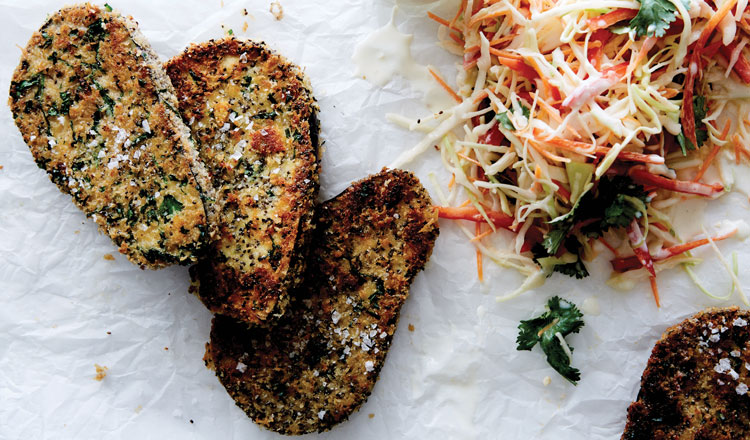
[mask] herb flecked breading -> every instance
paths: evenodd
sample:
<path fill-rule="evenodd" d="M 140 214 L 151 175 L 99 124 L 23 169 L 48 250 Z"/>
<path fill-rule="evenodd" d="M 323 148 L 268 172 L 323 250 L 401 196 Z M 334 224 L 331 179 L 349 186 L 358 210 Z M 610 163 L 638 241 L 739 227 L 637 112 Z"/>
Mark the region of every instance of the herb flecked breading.
<path fill-rule="evenodd" d="M 129 259 L 142 267 L 158 268 L 176 263 L 184 264 L 193 263 L 202 250 L 206 217 L 198 186 L 191 170 L 195 153 L 189 138 L 189 132 L 175 111 L 176 101 L 172 87 L 156 56 L 131 19 L 89 4 L 84 4 L 63 9 L 50 16 L 42 28 L 33 35 L 12 78 L 9 103 L 16 123 L 38 166 L 48 172 L 52 181 L 106 232 Z"/>
<path fill-rule="evenodd" d="M 284 434 L 301 434 L 326 430 L 348 418 L 366 399 L 375 384 L 397 325 L 400 309 L 408 295 L 411 282 L 428 260 L 438 233 L 437 217 L 427 193 L 414 176 L 404 170 L 385 171 L 355 183 L 340 195 L 320 206 L 316 215 L 316 230 L 312 241 L 311 256 L 304 284 L 295 294 L 284 316 L 272 326 L 249 328 L 243 323 L 219 315 L 214 319 L 210 342 L 207 347 L 206 362 L 214 367 L 221 382 L 238 405 L 259 425 Z"/>
<path fill-rule="evenodd" d="M 734 307 L 722 309 L 708 309 L 668 329 L 654 347 L 641 380 L 641 387 L 636 401 L 629 406 L 627 421 L 622 440 L 678 439 L 685 440 L 729 440 L 750 438 L 750 326 L 750 312 Z"/>
<path fill-rule="evenodd" d="M 197 285 L 193 287 L 210 310 L 252 323 L 259 323 L 282 313 L 288 301 L 288 292 L 301 282 L 313 210 L 318 188 L 318 126 L 316 116 L 317 107 L 308 82 L 301 70 L 262 44 L 228 38 L 192 46 L 166 64 L 167 71 L 178 93 L 180 109 L 199 146 L 200 157 L 207 167 L 216 196 L 206 202 L 210 225 L 218 231 L 212 239 L 208 257 L 192 268 L 191 273 Z"/>

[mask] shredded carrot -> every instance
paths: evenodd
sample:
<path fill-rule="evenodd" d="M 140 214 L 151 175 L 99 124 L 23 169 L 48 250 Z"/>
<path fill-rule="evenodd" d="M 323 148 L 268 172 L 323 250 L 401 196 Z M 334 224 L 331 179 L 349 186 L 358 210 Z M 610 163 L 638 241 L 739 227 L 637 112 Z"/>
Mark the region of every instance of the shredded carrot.
<path fill-rule="evenodd" d="M 461 153 L 457 153 L 457 156 L 466 160 L 476 165 L 481 167 L 482 165 L 478 161 L 467 156 Z M 477 179 L 480 180 L 482 179 Z"/>
<path fill-rule="evenodd" d="M 656 281 L 656 276 L 650 276 L 650 282 L 653 294 L 656 304 L 657 308 L 661 307 L 660 306 L 660 300 L 658 287 Z"/>
<path fill-rule="evenodd" d="M 457 103 L 461 103 L 463 101 L 461 97 L 438 75 L 432 68 L 427 69 L 435 79 L 453 98 Z"/>
<path fill-rule="evenodd" d="M 427 13 L 428 17 L 442 25 L 447 27 L 450 29 L 461 32 L 460 31 L 460 30 L 454 27 L 451 23 L 429 11 Z"/>
<path fill-rule="evenodd" d="M 695 182 L 699 181 L 703 176 L 720 150 L 722 145 L 716 144 L 713 148 L 707 157 L 702 166 L 700 170 L 696 176 L 693 180 Z M 728 120 L 720 136 L 720 140 L 725 140 L 731 126 L 731 122 L 732 121 Z"/>
<path fill-rule="evenodd" d="M 490 42 L 490 46 L 496 46 L 509 41 L 513 40 L 517 35 L 515 32 L 513 32 L 509 34 L 499 38 L 496 38 L 491 41 Z"/>
<path fill-rule="evenodd" d="M 459 204 L 459 208 L 462 208 L 470 205 L 470 200 L 468 200 L 464 201 L 460 206 Z"/>
<path fill-rule="evenodd" d="M 630 47 L 633 43 L 633 40 L 629 39 L 627 41 L 613 59 L 611 60 L 613 63 L 621 58 L 624 54 Z"/>
<path fill-rule="evenodd" d="M 484 91 L 480 92 L 474 100 L 474 103 L 478 103 L 482 101 L 484 98 L 488 97 L 489 94 L 487 90 L 482 90 Z"/>
<path fill-rule="evenodd" d="M 462 0 L 460 7 L 453 19 L 451 20 L 449 28 L 455 26 L 455 23 L 461 15 L 466 9 L 466 5 L 468 0 Z"/>
<path fill-rule="evenodd" d="M 505 50 L 493 48 L 490 48 L 489 51 L 490 53 L 495 55 L 499 57 L 516 60 L 523 60 L 522 56 L 516 53 Z"/>
<path fill-rule="evenodd" d="M 553 154 L 544 148 L 537 142 L 533 140 L 529 139 L 529 144 L 538 152 L 543 156 L 548 159 L 554 162 L 559 162 L 568 163 L 572 161 L 568 158 L 567 158 Z"/>
<path fill-rule="evenodd" d="M 453 189 L 452 188 L 455 183 L 455 175 L 453 172 L 451 175 L 451 178 L 449 182 L 448 187 L 449 189 Z"/>
<path fill-rule="evenodd" d="M 480 250 L 476 249 L 477 270 L 479 282 L 483 282 L 483 267 L 482 254 Z M 482 224 L 480 223 L 476 223 L 475 228 L 475 236 L 480 236 L 481 232 Z"/>
<path fill-rule="evenodd" d="M 479 16 L 472 17 L 468 24 L 469 28 L 480 22 L 487 19 L 500 17 L 501 16 L 509 15 L 512 13 L 508 10 L 501 10 L 495 11 L 490 13 Z"/>
<path fill-rule="evenodd" d="M 680 93 L 681 92 L 677 89 L 671 88 L 664 88 L 662 93 L 661 94 L 664 98 L 668 99 L 672 98 Z"/>
<path fill-rule="evenodd" d="M 474 237 L 475 238 L 470 239 L 471 242 L 476 242 L 490 235 L 494 232 L 492 229 L 489 229 L 481 234 Z"/>
<path fill-rule="evenodd" d="M 453 33 L 454 32 L 449 32 L 449 37 L 454 40 L 457 44 L 462 45 L 466 44 L 465 43 L 465 41 L 458 36 Z"/>

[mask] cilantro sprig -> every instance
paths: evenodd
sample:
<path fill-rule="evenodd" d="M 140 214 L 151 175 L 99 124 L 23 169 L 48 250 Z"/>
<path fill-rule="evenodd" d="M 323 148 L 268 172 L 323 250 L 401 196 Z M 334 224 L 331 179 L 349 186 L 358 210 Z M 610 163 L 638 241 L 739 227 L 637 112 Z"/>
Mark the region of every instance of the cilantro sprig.
<path fill-rule="evenodd" d="M 558 272 L 578 279 L 587 277 L 589 273 L 582 261 L 582 255 L 586 238 L 597 238 L 611 228 L 627 227 L 640 211 L 636 205 L 647 201 L 647 195 L 642 186 L 635 184 L 628 176 L 603 176 L 597 187 L 581 196 L 569 213 L 549 223 L 552 228 L 544 237 L 541 243 L 531 248 L 535 261 L 558 255 L 562 247 L 568 253 L 578 258 L 574 261 L 554 264 L 551 268 L 551 272 Z"/>
<path fill-rule="evenodd" d="M 670 26 L 672 22 L 676 20 L 677 11 L 673 3 L 668 0 L 639 0 L 641 5 L 637 14 L 630 22 L 630 28 L 634 30 L 637 37 L 647 36 L 652 37 L 663 37 Z M 686 8 L 690 7 L 689 2 L 682 0 Z"/>
<path fill-rule="evenodd" d="M 574 385 L 580 380 L 580 371 L 571 366 L 571 358 L 566 351 L 563 345 L 564 338 L 571 333 L 578 333 L 585 324 L 582 319 L 583 315 L 573 303 L 555 296 L 549 299 L 546 307 L 547 311 L 538 317 L 528 320 L 522 320 L 519 326 L 519 334 L 517 338 L 517 351 L 525 350 L 530 351 L 538 342 L 546 357 L 547 361 L 557 372 Z M 572 354 L 573 349 L 565 342 L 565 346 Z"/>

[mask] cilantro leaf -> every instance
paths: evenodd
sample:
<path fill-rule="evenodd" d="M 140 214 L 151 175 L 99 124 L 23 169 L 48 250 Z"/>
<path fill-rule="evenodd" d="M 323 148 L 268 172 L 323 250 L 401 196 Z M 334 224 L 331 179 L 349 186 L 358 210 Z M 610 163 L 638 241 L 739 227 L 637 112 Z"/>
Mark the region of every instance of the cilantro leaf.
<path fill-rule="evenodd" d="M 577 211 L 576 218 L 582 220 L 599 219 L 599 221 L 590 223 L 581 227 L 580 231 L 589 237 L 597 238 L 612 227 L 625 227 L 633 220 L 637 211 L 624 196 L 632 197 L 646 203 L 647 195 L 642 186 L 635 184 L 628 176 L 615 176 L 611 178 L 605 176 L 601 179 L 594 195 L 590 192 L 585 195 Z"/>
<path fill-rule="evenodd" d="M 158 210 L 160 215 L 167 217 L 171 216 L 176 213 L 181 211 L 185 206 L 180 202 L 172 195 L 165 195 L 163 200 Z"/>
<path fill-rule="evenodd" d="M 566 236 L 568 231 L 567 229 L 554 229 L 544 236 L 542 244 L 549 255 L 553 255 L 557 254 L 559 248 Z"/>
<path fill-rule="evenodd" d="M 510 120 L 507 114 L 509 112 L 505 111 L 507 112 L 498 113 L 495 117 L 501 125 L 505 128 L 509 130 L 515 131 L 515 127 L 511 121 Z"/>
<path fill-rule="evenodd" d="M 673 3 L 668 0 L 639 0 L 641 5 L 637 14 L 630 22 L 630 28 L 635 30 L 637 38 L 645 35 L 651 37 L 663 37 L 670 25 L 676 18 L 677 12 Z M 685 7 L 689 8 L 689 4 L 684 1 Z"/>
<path fill-rule="evenodd" d="M 590 275 L 586 267 L 583 262 L 579 256 L 576 262 L 563 264 L 558 264 L 554 266 L 554 272 L 558 272 L 571 277 L 575 277 L 577 279 L 582 279 L 587 277 Z"/>
<path fill-rule="evenodd" d="M 519 327 L 519 334 L 516 341 L 518 350 L 530 350 L 538 343 L 545 354 L 548 364 L 574 385 L 581 379 L 579 370 L 571 366 L 571 360 L 557 335 L 559 333 L 563 338 L 572 333 L 577 333 L 584 325 L 582 314 L 574 304 L 556 296 L 549 299 L 546 306 L 547 311 L 538 317 L 528 320 L 521 320 Z M 572 353 L 572 347 L 568 347 Z"/>

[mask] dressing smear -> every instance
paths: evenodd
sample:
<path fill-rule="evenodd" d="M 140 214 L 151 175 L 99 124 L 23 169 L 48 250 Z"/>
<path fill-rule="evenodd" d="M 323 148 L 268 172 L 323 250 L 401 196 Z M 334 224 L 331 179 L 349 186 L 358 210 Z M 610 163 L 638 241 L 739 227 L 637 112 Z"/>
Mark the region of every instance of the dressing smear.
<path fill-rule="evenodd" d="M 455 104 L 445 90 L 440 87 L 430 73 L 429 66 L 420 65 L 414 61 L 411 52 L 411 45 L 414 35 L 399 33 L 394 21 L 398 7 L 394 6 L 390 21 L 383 27 L 375 31 L 356 47 L 352 60 L 356 67 L 355 76 L 360 77 L 378 86 L 383 87 L 395 77 L 399 76 L 407 80 L 413 90 L 423 94 L 425 104 L 432 111 L 436 111 L 450 107 Z"/>

